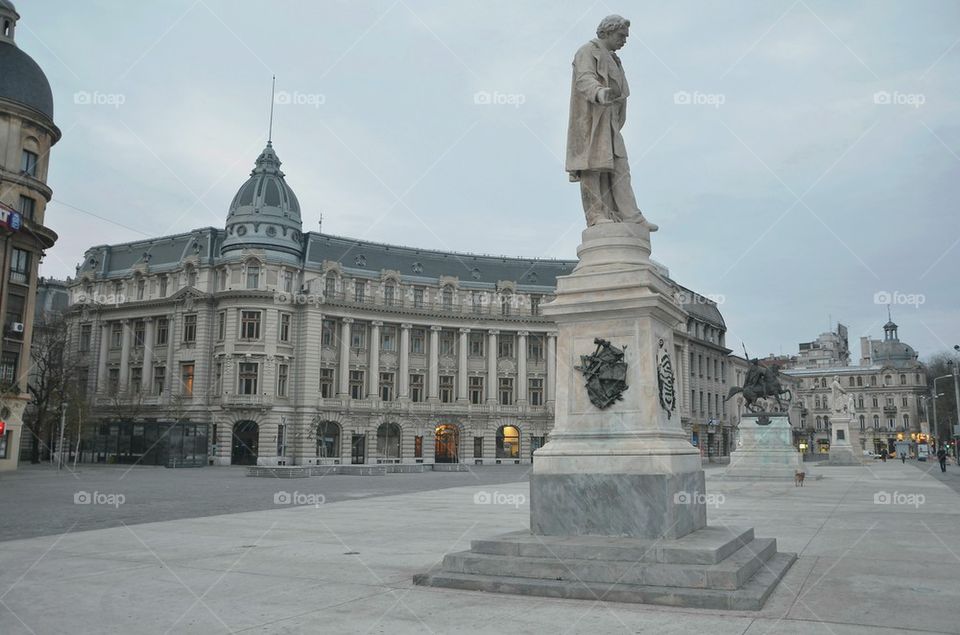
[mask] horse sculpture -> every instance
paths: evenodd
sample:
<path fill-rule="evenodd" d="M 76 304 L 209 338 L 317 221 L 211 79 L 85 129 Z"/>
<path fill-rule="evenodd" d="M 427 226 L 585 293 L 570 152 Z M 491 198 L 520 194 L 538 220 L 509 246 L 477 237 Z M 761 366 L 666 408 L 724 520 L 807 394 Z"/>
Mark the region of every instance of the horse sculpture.
<path fill-rule="evenodd" d="M 762 399 L 771 399 L 775 400 L 779 411 L 785 411 L 793 397 L 790 390 L 783 387 L 779 380 L 779 366 L 775 365 L 768 367 L 762 367 L 757 359 L 752 359 L 743 386 L 735 386 L 731 388 L 724 400 L 725 402 L 738 393 L 743 396 L 747 410 L 751 412 L 760 412 L 766 410 L 766 406 L 757 402 Z"/>

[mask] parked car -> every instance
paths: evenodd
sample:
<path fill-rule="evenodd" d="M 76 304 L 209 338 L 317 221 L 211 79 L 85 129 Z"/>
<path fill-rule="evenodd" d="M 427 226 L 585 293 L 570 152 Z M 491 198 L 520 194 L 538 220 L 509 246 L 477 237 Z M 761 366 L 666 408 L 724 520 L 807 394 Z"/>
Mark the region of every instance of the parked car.
<path fill-rule="evenodd" d="M 880 458 L 880 455 L 869 450 L 863 450 L 863 457 L 878 459 Z"/>

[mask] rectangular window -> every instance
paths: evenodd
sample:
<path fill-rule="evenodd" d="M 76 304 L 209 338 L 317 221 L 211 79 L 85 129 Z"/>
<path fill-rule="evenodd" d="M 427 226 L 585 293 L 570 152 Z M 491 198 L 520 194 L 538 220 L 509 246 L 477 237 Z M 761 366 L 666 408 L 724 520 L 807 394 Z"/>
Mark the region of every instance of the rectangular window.
<path fill-rule="evenodd" d="M 195 367 L 193 362 L 181 363 L 181 387 L 180 394 L 185 397 L 192 397 L 194 388 L 194 377 Z"/>
<path fill-rule="evenodd" d="M 285 292 L 290 293 L 292 292 L 294 275 L 292 271 L 283 271 L 283 288 Z"/>
<path fill-rule="evenodd" d="M 34 220 L 35 208 L 35 199 L 20 194 L 19 201 L 19 212 L 23 217 L 32 221 Z"/>
<path fill-rule="evenodd" d="M 384 287 L 384 304 L 387 306 L 393 306 L 395 303 L 395 285 L 392 283 L 387 283 Z"/>
<path fill-rule="evenodd" d="M 543 378 L 530 378 L 528 381 L 528 392 L 529 402 L 531 406 L 543 406 Z"/>
<path fill-rule="evenodd" d="M 134 323 L 134 348 L 143 348 L 145 341 L 145 324 L 143 320 L 136 320 Z"/>
<path fill-rule="evenodd" d="M 240 339 L 247 340 L 258 340 L 260 337 L 261 311 L 241 311 L 241 326 Z"/>
<path fill-rule="evenodd" d="M 336 324 L 333 320 L 323 320 L 322 324 L 321 345 L 324 347 L 332 347 L 334 344 L 334 340 Z"/>
<path fill-rule="evenodd" d="M 184 324 L 183 341 L 186 343 L 192 343 L 196 341 L 197 329 L 197 314 L 190 314 L 188 315 L 184 315 Z"/>
<path fill-rule="evenodd" d="M 380 399 L 383 401 L 393 401 L 394 395 L 394 373 L 379 373 L 379 389 Z"/>
<path fill-rule="evenodd" d="M 483 403 L 483 390 L 484 378 L 481 376 L 470 376 L 468 386 L 469 397 L 471 404 L 478 405 Z"/>
<path fill-rule="evenodd" d="M 410 374 L 410 397 L 412 402 L 422 402 L 424 393 L 424 374 Z"/>
<path fill-rule="evenodd" d="M 225 339 L 226 321 L 226 312 L 221 310 L 218 314 L 217 341 L 222 341 Z"/>
<path fill-rule="evenodd" d="M 529 298 L 530 299 L 531 315 L 536 316 L 540 315 L 540 307 L 542 296 L 538 295 L 531 294 Z"/>
<path fill-rule="evenodd" d="M 239 394 L 246 395 L 256 395 L 258 392 L 258 385 L 259 365 L 255 362 L 241 362 L 239 365 Z"/>
<path fill-rule="evenodd" d="M 499 378 L 498 383 L 499 403 L 502 405 L 513 405 L 514 399 L 514 383 L 513 378 Z"/>
<path fill-rule="evenodd" d="M 454 400 L 454 376 L 450 375 L 441 375 L 439 378 L 439 398 L 442 403 L 452 403 Z"/>
<path fill-rule="evenodd" d="M 515 356 L 514 352 L 515 348 L 514 345 L 515 339 L 512 334 L 501 334 L 497 337 L 498 347 L 498 358 L 512 358 Z"/>
<path fill-rule="evenodd" d="M 23 284 L 29 284 L 30 264 L 30 252 L 14 247 L 11 251 L 10 270 L 10 274 L 9 278 L 11 282 Z"/>
<path fill-rule="evenodd" d="M 365 282 L 361 281 L 355 281 L 354 286 L 354 301 L 358 303 L 363 303 L 365 298 Z"/>
<path fill-rule="evenodd" d="M 689 356 L 689 363 L 691 377 L 695 375 L 694 353 L 690 351 Z"/>
<path fill-rule="evenodd" d="M 38 155 L 35 153 L 28 150 L 23 150 L 21 160 L 21 172 L 31 176 L 36 177 L 37 175 Z"/>
<path fill-rule="evenodd" d="M 481 333 L 469 333 L 469 357 L 483 357 L 484 353 L 484 335 Z"/>
<path fill-rule="evenodd" d="M 113 395 L 117 394 L 119 387 L 119 369 L 113 368 L 108 370 L 108 394 Z"/>
<path fill-rule="evenodd" d="M 17 352 L 11 351 L 4 351 L 0 357 L 0 381 L 6 384 L 13 384 L 17 378 L 19 356 Z"/>
<path fill-rule="evenodd" d="M 92 325 L 88 324 L 82 324 L 80 331 L 79 352 L 89 352 L 91 347 Z"/>
<path fill-rule="evenodd" d="M 361 324 L 353 323 L 351 330 L 351 348 L 355 350 L 362 350 L 366 348 L 366 334 L 367 328 L 365 324 Z"/>
<path fill-rule="evenodd" d="M 455 345 L 455 335 L 453 331 L 447 330 L 442 330 L 439 335 L 439 354 L 450 356 L 454 355 Z"/>
<path fill-rule="evenodd" d="M 141 277 L 137 277 L 136 286 L 136 292 L 137 300 L 142 300 L 145 298 L 146 286 L 146 281 Z"/>
<path fill-rule="evenodd" d="M 247 275 L 246 286 L 247 289 L 259 289 L 260 267 L 256 265 L 248 265 L 246 271 Z"/>
<path fill-rule="evenodd" d="M 111 326 L 111 334 L 110 349 L 120 349 L 122 345 L 123 329 L 123 325 L 118 322 L 114 322 Z"/>
<path fill-rule="evenodd" d="M 223 385 L 222 381 L 223 377 L 223 362 L 216 362 L 214 367 L 215 371 L 214 386 L 214 391 L 216 395 L 222 394 L 223 390 Z M 212 437 L 215 439 L 215 435 Z"/>
<path fill-rule="evenodd" d="M 287 391 L 289 375 L 289 366 L 286 364 L 278 364 L 277 369 L 277 397 L 287 397 Z"/>
<path fill-rule="evenodd" d="M 159 282 L 159 293 L 160 297 L 166 297 L 167 293 L 167 287 L 168 281 L 166 276 L 161 276 Z"/>
<path fill-rule="evenodd" d="M 425 350 L 425 330 L 421 328 L 411 329 L 410 342 L 410 353 L 423 354 Z"/>
<path fill-rule="evenodd" d="M 12 431 L 7 429 L 0 437 L 0 459 L 8 459 L 8 448 L 10 447 Z"/>
<path fill-rule="evenodd" d="M 162 346 L 167 344 L 168 338 L 169 323 L 168 318 L 160 318 L 157 320 L 156 343 L 157 346 Z"/>
<path fill-rule="evenodd" d="M 486 293 L 479 291 L 471 291 L 471 301 L 472 309 L 474 313 L 483 313 L 485 303 Z"/>
<path fill-rule="evenodd" d="M 483 437 L 477 437 L 475 436 L 473 440 L 473 454 L 474 458 L 483 458 Z"/>
<path fill-rule="evenodd" d="M 326 399 L 334 396 L 333 391 L 334 369 L 330 368 L 320 368 L 320 383 L 319 388 L 321 397 Z"/>
<path fill-rule="evenodd" d="M 364 371 L 350 370 L 349 386 L 350 396 L 353 399 L 363 399 L 364 377 Z"/>
<path fill-rule="evenodd" d="M 396 330 L 394 326 L 381 327 L 381 339 L 380 346 L 382 351 L 392 352 L 396 350 Z"/>
<path fill-rule="evenodd" d="M 422 308 L 424 303 L 424 287 L 413 287 L 413 300 L 414 308 Z"/>
<path fill-rule="evenodd" d="M 140 394 L 141 392 L 143 376 L 143 371 L 142 367 L 130 367 L 130 392 L 136 394 Z"/>
<path fill-rule="evenodd" d="M 153 393 L 157 395 L 162 395 L 165 388 L 165 367 L 161 366 L 158 366 L 153 369 Z"/>
<path fill-rule="evenodd" d="M 423 454 L 423 436 L 415 436 L 414 441 L 414 458 L 422 458 Z"/>
<path fill-rule="evenodd" d="M 544 358 L 544 339 L 542 335 L 529 335 L 527 341 L 527 356 L 529 361 L 534 362 L 541 362 Z"/>
<path fill-rule="evenodd" d="M 908 398 L 905 396 L 903 396 L 902 399 L 902 406 L 904 407 L 908 407 Z"/>
<path fill-rule="evenodd" d="M 290 342 L 291 332 L 291 325 L 292 315 L 285 313 L 280 313 L 279 336 L 279 340 L 282 342 Z"/>

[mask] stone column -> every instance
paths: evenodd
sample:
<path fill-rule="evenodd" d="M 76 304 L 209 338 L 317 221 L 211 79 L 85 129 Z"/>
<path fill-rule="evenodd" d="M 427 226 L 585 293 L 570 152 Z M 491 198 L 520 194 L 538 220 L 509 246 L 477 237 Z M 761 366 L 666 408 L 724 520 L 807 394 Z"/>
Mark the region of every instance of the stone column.
<path fill-rule="evenodd" d="M 465 404 L 468 400 L 468 378 L 467 371 L 468 349 L 468 341 L 470 329 L 466 328 L 461 328 L 459 332 L 458 376 L 457 379 L 457 400 Z"/>
<path fill-rule="evenodd" d="M 380 321 L 372 321 L 370 331 L 369 354 L 368 372 L 369 376 L 367 395 L 369 399 L 375 399 L 379 397 L 379 362 L 380 340 L 380 327 L 384 324 Z"/>
<path fill-rule="evenodd" d="M 398 399 L 407 401 L 410 397 L 409 382 L 409 345 L 411 324 L 404 322 L 401 326 L 400 340 L 399 345 L 400 349 L 399 354 L 399 376 L 398 380 L 399 392 Z"/>
<path fill-rule="evenodd" d="M 429 358 L 428 400 L 433 401 L 439 401 L 439 334 L 441 327 L 435 325 L 430 327 Z"/>
<path fill-rule="evenodd" d="M 497 351 L 497 340 L 498 330 L 491 330 L 488 332 L 487 359 L 487 404 L 495 404 L 497 400 L 497 366 L 498 362 Z"/>
<path fill-rule="evenodd" d="M 545 404 L 549 406 L 553 405 L 555 401 L 557 376 L 556 369 L 556 334 L 550 333 L 546 335 L 547 352 L 546 353 L 546 369 Z"/>
<path fill-rule="evenodd" d="M 350 352 L 350 342 L 352 318 L 343 318 L 341 323 L 340 343 L 338 365 L 338 377 L 337 396 L 343 398 L 349 397 L 349 374 Z"/>
<path fill-rule="evenodd" d="M 141 394 L 145 395 L 149 395 L 150 389 L 150 380 L 152 372 L 153 358 L 154 334 L 154 328 L 155 326 L 153 317 L 144 318 L 145 325 L 144 346 L 144 350 L 141 385 Z"/>
<path fill-rule="evenodd" d="M 517 388 L 516 392 L 518 404 L 526 404 L 527 400 L 527 331 L 519 331 L 517 335 Z"/>
<path fill-rule="evenodd" d="M 179 340 L 176 332 L 175 323 L 176 313 L 168 315 L 167 353 L 166 372 L 166 380 L 162 396 L 170 397 L 173 393 L 174 378 L 177 373 L 174 368 L 174 351 Z"/>
<path fill-rule="evenodd" d="M 118 392 L 122 393 L 127 390 L 129 375 L 129 368 L 131 341 L 131 335 L 132 333 L 129 321 L 125 319 L 121 321 L 122 326 L 121 355 Z"/>
<path fill-rule="evenodd" d="M 107 389 L 107 362 L 109 354 L 110 334 L 111 325 L 105 321 L 101 326 L 100 353 L 99 352 L 97 379 L 97 392 L 106 393 Z"/>

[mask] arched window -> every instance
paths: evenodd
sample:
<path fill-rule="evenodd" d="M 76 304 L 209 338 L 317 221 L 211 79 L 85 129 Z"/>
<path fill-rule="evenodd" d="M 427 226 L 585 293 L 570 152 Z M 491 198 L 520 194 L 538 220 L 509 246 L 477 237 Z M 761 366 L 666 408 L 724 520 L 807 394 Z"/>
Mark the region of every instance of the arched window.
<path fill-rule="evenodd" d="M 876 386 L 877 384 L 877 379 L 876 375 L 872 375 L 870 378 L 870 385 L 872 386 Z"/>
<path fill-rule="evenodd" d="M 325 295 L 329 298 L 334 298 L 336 291 L 337 275 L 332 271 L 326 274 L 325 281 L 325 286 L 324 291 Z"/>
<path fill-rule="evenodd" d="M 520 431 L 516 426 L 502 426 L 497 430 L 496 439 L 496 458 L 509 458 L 518 459 L 520 456 Z"/>
<path fill-rule="evenodd" d="M 186 286 L 191 287 L 196 287 L 197 277 L 196 269 L 192 265 L 188 265 L 185 269 Z"/>
<path fill-rule="evenodd" d="M 886 375 L 884 381 L 884 385 L 888 385 L 886 386 L 892 385 L 892 376 L 888 375 Z"/>
<path fill-rule="evenodd" d="M 900 384 L 902 385 L 906 385 L 906 375 L 904 374 L 900 374 L 899 378 L 900 380 Z"/>
<path fill-rule="evenodd" d="M 452 286 L 447 285 L 443 287 L 442 294 L 442 305 L 443 309 L 448 311 L 453 309 L 454 297 L 454 291 Z"/>
<path fill-rule="evenodd" d="M 334 422 L 324 421 L 317 424 L 316 437 L 316 457 L 321 458 L 334 458 L 340 456 L 340 426 Z"/>
<path fill-rule="evenodd" d="M 137 300 L 144 300 L 145 298 L 146 283 L 144 278 L 138 274 L 136 277 L 136 288 Z"/>
<path fill-rule="evenodd" d="M 859 415 L 859 422 L 860 430 L 865 430 L 865 416 L 863 415 Z"/>
<path fill-rule="evenodd" d="M 862 381 L 862 377 L 858 376 L 856 379 L 856 384 L 858 387 L 862 387 L 863 383 Z"/>
<path fill-rule="evenodd" d="M 910 423 L 909 419 L 909 415 L 905 413 L 902 417 L 903 419 L 903 424 L 905 431 L 909 429 Z"/>
<path fill-rule="evenodd" d="M 822 430 L 822 417 L 817 415 L 816 420 L 816 428 L 818 431 Z"/>
<path fill-rule="evenodd" d="M 815 408 L 820 410 L 821 406 L 821 400 L 819 395 L 815 396 Z"/>
<path fill-rule="evenodd" d="M 252 260 L 246 262 L 246 289 L 258 289 L 260 285 L 260 265 L 258 261 Z"/>
<path fill-rule="evenodd" d="M 850 376 L 848 379 L 848 385 L 849 387 L 853 387 L 855 384 L 855 380 L 853 376 Z"/>
<path fill-rule="evenodd" d="M 513 302 L 513 295 L 511 291 L 506 291 L 501 294 L 500 298 L 501 308 L 501 315 L 506 316 L 511 315 L 511 306 Z"/>
<path fill-rule="evenodd" d="M 879 415 L 873 415 L 873 426 L 875 429 L 879 429 Z"/>
<path fill-rule="evenodd" d="M 384 423 L 379 426 L 377 432 L 377 452 L 380 458 L 392 458 L 399 459 L 401 456 L 401 429 L 399 425 L 395 423 Z"/>
<path fill-rule="evenodd" d="M 864 400 L 862 395 L 859 395 L 857 399 L 858 408 L 862 409 L 863 407 L 864 409 Z"/>

